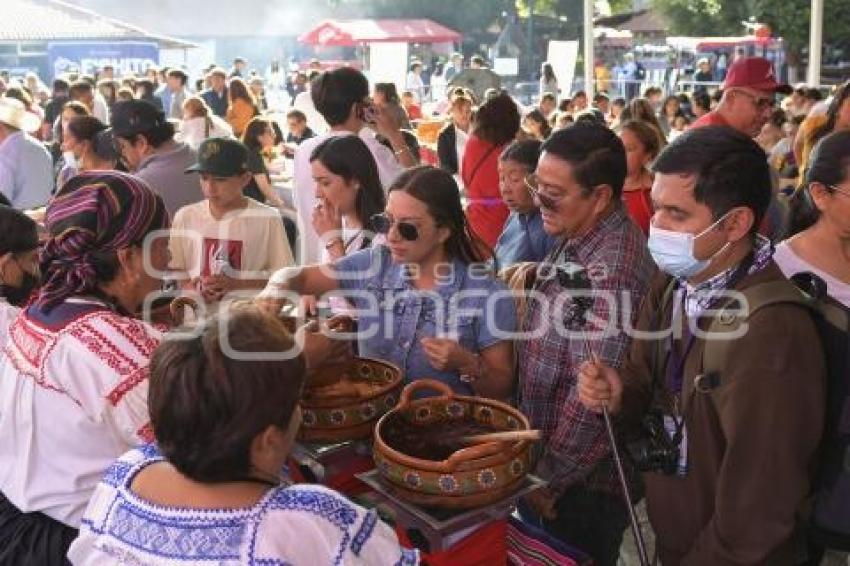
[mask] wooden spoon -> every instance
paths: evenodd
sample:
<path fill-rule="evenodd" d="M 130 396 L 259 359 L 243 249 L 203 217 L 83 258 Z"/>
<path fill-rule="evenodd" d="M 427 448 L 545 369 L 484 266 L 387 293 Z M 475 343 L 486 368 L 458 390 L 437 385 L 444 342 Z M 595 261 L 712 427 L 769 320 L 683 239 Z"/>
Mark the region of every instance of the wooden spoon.
<path fill-rule="evenodd" d="M 516 430 L 465 436 L 458 440 L 463 444 L 471 445 L 492 442 L 506 442 L 529 441 L 541 440 L 542 436 L 541 430 Z"/>

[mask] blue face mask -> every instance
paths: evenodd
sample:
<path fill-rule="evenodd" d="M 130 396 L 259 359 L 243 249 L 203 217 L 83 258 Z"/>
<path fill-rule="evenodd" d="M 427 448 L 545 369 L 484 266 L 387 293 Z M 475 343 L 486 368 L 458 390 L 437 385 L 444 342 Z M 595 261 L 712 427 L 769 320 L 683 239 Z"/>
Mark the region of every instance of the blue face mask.
<path fill-rule="evenodd" d="M 724 250 L 729 244 L 728 242 L 710 258 L 703 260 L 694 257 L 694 244 L 696 239 L 714 229 L 730 213 L 728 212 L 702 232 L 696 235 L 688 233 L 678 232 L 661 229 L 651 224 L 647 244 L 654 261 L 661 270 L 675 277 L 682 278 L 692 277 L 707 268 L 713 258 Z"/>

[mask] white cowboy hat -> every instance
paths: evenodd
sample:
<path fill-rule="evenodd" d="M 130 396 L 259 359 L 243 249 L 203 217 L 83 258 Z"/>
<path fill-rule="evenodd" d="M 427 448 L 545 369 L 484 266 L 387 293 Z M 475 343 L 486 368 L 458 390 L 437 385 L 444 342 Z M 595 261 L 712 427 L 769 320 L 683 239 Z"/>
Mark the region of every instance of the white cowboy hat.
<path fill-rule="evenodd" d="M 14 128 L 27 132 L 34 132 L 40 127 L 41 123 L 40 119 L 34 114 L 27 111 L 23 103 L 16 99 L 8 97 L 0 97 L 0 122 L 8 125 Z"/>

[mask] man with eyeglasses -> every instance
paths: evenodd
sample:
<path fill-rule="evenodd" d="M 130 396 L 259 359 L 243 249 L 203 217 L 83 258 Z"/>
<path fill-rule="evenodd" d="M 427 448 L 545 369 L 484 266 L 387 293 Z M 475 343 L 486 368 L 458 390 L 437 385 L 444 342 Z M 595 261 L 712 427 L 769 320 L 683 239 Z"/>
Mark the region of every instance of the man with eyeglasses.
<path fill-rule="evenodd" d="M 603 421 L 578 403 L 577 376 L 579 365 L 592 355 L 619 368 L 631 341 L 623 326 L 632 323 L 655 268 L 640 228 L 630 220 L 622 202 L 622 190 L 626 174 L 625 148 L 619 139 L 608 127 L 588 120 L 554 133 L 543 145 L 536 172 L 525 179 L 541 210 L 544 232 L 560 240 L 538 271 L 522 330 L 535 336 L 518 344 L 520 405 L 533 427 L 544 431 L 534 472 L 549 484 L 525 498 L 520 506 L 522 519 L 542 526 L 552 535 L 588 553 L 599 566 L 614 566 L 628 519 Z"/>
<path fill-rule="evenodd" d="M 728 70 L 725 81 L 721 85 L 723 95 L 716 109 L 702 116 L 690 127 L 695 128 L 713 125 L 728 126 L 751 137 L 756 137 L 769 119 L 775 105 L 775 93 L 789 94 L 793 91 L 789 85 L 778 83 L 771 62 L 762 57 L 743 57 L 735 60 Z"/>
<path fill-rule="evenodd" d="M 717 107 L 694 122 L 691 129 L 707 126 L 728 126 L 752 138 L 758 137 L 774 110 L 776 93 L 789 95 L 793 90 L 791 86 L 778 83 L 771 62 L 762 57 L 737 57 L 729 68 L 725 80 L 721 86 L 722 97 Z M 780 239 L 786 232 L 789 220 L 789 211 L 787 205 L 776 196 L 779 188 L 779 179 L 777 173 L 772 173 L 773 196 L 767 213 L 758 231 L 773 241 Z"/>

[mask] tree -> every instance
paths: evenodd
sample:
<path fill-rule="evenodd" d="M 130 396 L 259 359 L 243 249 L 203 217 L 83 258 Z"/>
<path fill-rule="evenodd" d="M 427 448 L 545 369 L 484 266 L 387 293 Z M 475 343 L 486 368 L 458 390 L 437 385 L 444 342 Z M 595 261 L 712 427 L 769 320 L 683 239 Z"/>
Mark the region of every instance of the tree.
<path fill-rule="evenodd" d="M 789 62 L 793 64 L 799 61 L 804 48 L 808 45 L 811 0 L 653 0 L 653 6 L 661 11 L 669 20 L 671 35 L 715 36 L 743 34 L 744 30 L 741 22 L 752 19 L 770 25 L 774 35 L 785 40 Z M 824 42 L 850 42 L 850 14 L 844 0 L 825 0 L 824 13 Z"/>

